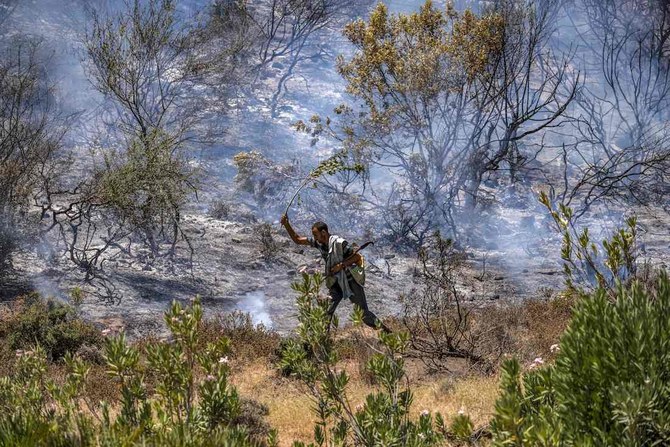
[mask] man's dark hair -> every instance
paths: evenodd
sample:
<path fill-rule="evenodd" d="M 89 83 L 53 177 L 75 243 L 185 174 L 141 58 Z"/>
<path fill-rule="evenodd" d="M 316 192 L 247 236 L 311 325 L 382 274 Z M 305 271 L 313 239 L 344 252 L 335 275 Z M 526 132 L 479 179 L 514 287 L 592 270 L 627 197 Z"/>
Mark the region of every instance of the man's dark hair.
<path fill-rule="evenodd" d="M 328 232 L 328 228 L 327 224 L 321 221 L 318 221 L 313 224 L 312 228 L 316 228 L 319 232 L 324 230 L 327 232 Z"/>

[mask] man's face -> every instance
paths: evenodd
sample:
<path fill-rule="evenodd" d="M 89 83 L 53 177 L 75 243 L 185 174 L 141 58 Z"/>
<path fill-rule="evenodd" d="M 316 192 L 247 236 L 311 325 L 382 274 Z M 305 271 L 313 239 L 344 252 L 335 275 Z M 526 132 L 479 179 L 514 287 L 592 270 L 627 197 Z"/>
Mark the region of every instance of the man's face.
<path fill-rule="evenodd" d="M 312 231 L 314 239 L 319 243 L 323 245 L 327 244 L 328 243 L 329 235 L 327 231 L 326 230 L 322 230 L 320 231 L 315 228 L 312 228 Z"/>

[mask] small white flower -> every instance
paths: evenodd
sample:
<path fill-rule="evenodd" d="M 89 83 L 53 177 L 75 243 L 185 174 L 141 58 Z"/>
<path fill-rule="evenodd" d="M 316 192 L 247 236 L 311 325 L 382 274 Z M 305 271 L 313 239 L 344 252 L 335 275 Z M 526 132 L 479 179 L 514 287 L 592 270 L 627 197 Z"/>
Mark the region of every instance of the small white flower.
<path fill-rule="evenodd" d="M 101 331 L 101 332 L 103 336 L 106 336 L 112 331 L 108 328 Z"/>
<path fill-rule="evenodd" d="M 226 356 L 219 358 L 219 363 L 222 364 L 227 364 L 229 361 L 228 357 Z"/>
<path fill-rule="evenodd" d="M 18 357 L 21 357 L 23 355 L 24 351 L 20 349 L 15 350 L 17 358 Z"/>
<path fill-rule="evenodd" d="M 421 416 L 428 416 L 430 414 L 429 410 L 425 409 L 421 412 Z"/>
<path fill-rule="evenodd" d="M 216 379 L 215 376 L 214 376 L 210 374 L 211 375 L 207 375 L 205 379 L 207 381 L 214 381 Z"/>
<path fill-rule="evenodd" d="M 457 414 L 458 412 L 458 415 L 464 415 L 465 413 L 465 411 L 463 407 L 462 407 L 458 410 Z"/>
<path fill-rule="evenodd" d="M 533 360 L 533 363 L 537 365 L 541 365 L 544 364 L 544 360 L 540 357 L 538 357 Z"/>
<path fill-rule="evenodd" d="M 358 404 L 357 406 L 356 404 L 355 411 L 358 412 L 362 411 L 364 407 L 363 406 L 362 404 Z"/>
<path fill-rule="evenodd" d="M 550 352 L 555 353 L 559 351 L 560 351 L 560 346 L 558 344 L 554 344 L 550 346 Z"/>
<path fill-rule="evenodd" d="M 178 317 L 172 317 L 171 320 L 174 323 L 178 323 L 180 321 Z"/>

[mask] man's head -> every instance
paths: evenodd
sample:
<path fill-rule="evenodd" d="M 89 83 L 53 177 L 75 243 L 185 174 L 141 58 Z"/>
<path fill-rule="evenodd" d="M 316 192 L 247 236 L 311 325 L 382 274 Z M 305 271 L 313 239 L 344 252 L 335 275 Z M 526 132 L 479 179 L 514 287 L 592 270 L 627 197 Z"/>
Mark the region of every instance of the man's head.
<path fill-rule="evenodd" d="M 319 243 L 323 245 L 327 244 L 330 236 L 327 224 L 320 221 L 318 221 L 313 224 L 312 229 L 312 233 L 315 240 Z"/>

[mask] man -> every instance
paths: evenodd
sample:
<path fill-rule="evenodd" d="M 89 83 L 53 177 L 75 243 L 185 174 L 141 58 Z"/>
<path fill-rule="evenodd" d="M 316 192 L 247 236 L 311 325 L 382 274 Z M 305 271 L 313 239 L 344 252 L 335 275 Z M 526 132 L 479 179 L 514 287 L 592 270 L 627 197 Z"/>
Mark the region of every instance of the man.
<path fill-rule="evenodd" d="M 319 249 L 325 264 L 326 283 L 331 297 L 331 302 L 327 313 L 331 319 L 338 305 L 343 298 L 349 298 L 353 304 L 358 305 L 363 311 L 363 322 L 370 327 L 387 332 L 391 331 L 368 308 L 361 278 L 357 281 L 352 273 L 352 268 L 363 263 L 359 253 L 354 254 L 353 250 L 346 240 L 329 233 L 328 226 L 323 222 L 315 222 L 312 227 L 313 238 L 299 236 L 293 229 L 286 214 L 281 217 L 281 223 L 286 229 L 293 242 L 299 245 L 307 245 Z"/>

